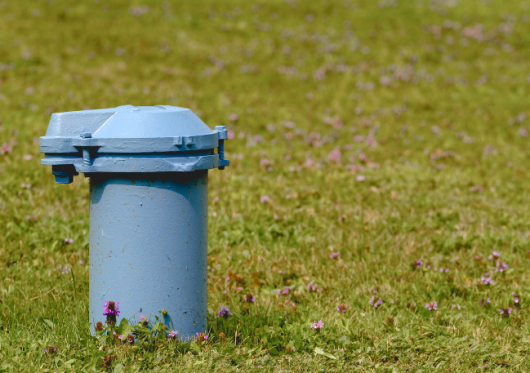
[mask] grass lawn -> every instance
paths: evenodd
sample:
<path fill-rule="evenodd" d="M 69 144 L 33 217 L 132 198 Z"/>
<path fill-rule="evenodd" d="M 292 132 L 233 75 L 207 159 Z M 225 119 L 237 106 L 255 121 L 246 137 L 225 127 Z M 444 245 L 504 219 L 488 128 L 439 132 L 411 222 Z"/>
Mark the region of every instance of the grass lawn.
<path fill-rule="evenodd" d="M 114 371 L 333 372 L 529 371 L 530 237 L 529 190 L 530 2 L 515 0 L 254 0 L 248 1 L 0 0 L 0 372 Z M 71 185 L 55 185 L 50 166 L 41 166 L 38 143 L 53 112 L 121 106 L 166 104 L 190 108 L 210 126 L 226 125 L 230 131 L 226 149 L 232 164 L 223 171 L 210 171 L 208 314 L 207 342 L 188 344 L 153 338 L 117 345 L 88 335 L 88 180 L 79 175 Z M 218 317 L 219 308 L 228 306 L 232 316 Z M 244 302 L 249 293 L 255 297 L 255 303 Z M 321 320 L 323 328 L 311 327 Z"/>

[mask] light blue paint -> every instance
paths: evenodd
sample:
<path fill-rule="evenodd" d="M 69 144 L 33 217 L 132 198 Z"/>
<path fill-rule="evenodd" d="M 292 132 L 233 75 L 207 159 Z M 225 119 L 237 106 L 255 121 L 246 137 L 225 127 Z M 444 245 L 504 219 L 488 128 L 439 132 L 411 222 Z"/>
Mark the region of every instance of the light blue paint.
<path fill-rule="evenodd" d="M 228 138 L 225 126 L 217 126 L 213 131 L 189 109 L 168 106 L 140 107 L 125 105 L 117 108 L 53 114 L 46 135 L 40 139 L 40 149 L 45 155 L 42 164 L 51 166 L 57 184 L 70 184 L 76 174 L 83 173 L 90 178 L 90 303 L 89 317 L 93 328 L 98 321 L 105 321 L 103 314 L 104 301 L 118 301 L 121 312 L 118 322 L 124 317 L 136 322 L 142 315 L 160 316 L 159 311 L 165 309 L 169 314 L 163 319 L 171 329 L 179 330 L 179 336 L 185 338 L 206 330 L 207 302 L 207 193 L 208 169 L 228 167 L 229 160 L 224 159 L 224 141 Z"/>
<path fill-rule="evenodd" d="M 180 337 L 191 337 L 206 330 L 207 304 L 207 234 L 208 182 L 207 170 L 186 174 L 150 174 L 150 178 L 138 178 L 139 174 L 128 175 L 124 178 L 118 178 L 121 174 L 94 176 L 90 179 L 90 320 L 94 326 L 97 321 L 104 321 L 103 304 L 106 299 L 120 302 L 121 317 L 139 319 L 141 315 L 161 316 L 159 311 L 166 309 L 173 324 L 167 326 L 179 331 Z"/>
<path fill-rule="evenodd" d="M 46 136 L 40 138 L 40 151 L 46 154 L 41 163 L 45 165 L 51 165 L 58 184 L 71 183 L 75 175 L 82 173 L 118 172 L 122 173 L 139 172 L 188 172 L 216 168 L 222 169 L 229 164 L 229 160 L 224 159 L 224 140 L 228 137 L 225 126 L 217 126 L 213 131 L 189 109 L 160 105 L 152 107 L 135 107 L 131 105 L 125 105 L 116 108 L 58 113 L 52 115 Z M 214 148 L 221 150 L 215 154 Z"/>

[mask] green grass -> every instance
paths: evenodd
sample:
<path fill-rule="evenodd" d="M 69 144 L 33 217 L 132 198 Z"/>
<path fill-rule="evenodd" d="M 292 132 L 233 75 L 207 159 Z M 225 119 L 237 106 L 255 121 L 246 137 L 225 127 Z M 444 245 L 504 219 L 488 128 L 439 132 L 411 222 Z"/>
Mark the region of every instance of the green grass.
<path fill-rule="evenodd" d="M 529 181 L 530 4 L 523 1 L 422 0 L 410 1 L 197 0 L 192 2 L 55 0 L 51 1 L 0 1 L 0 146 L 0 192 L 0 372 L 88 371 L 101 370 L 104 355 L 114 355 L 113 371 L 325 371 L 474 371 L 485 365 L 487 371 L 530 371 L 529 344 Z M 37 138 L 45 134 L 50 113 L 122 105 L 166 104 L 192 108 L 209 126 L 226 125 L 236 136 L 225 145 L 232 164 L 224 171 L 210 172 L 209 249 L 209 338 L 206 346 L 159 342 L 116 347 L 88 336 L 88 180 L 79 175 L 71 185 L 55 185 L 50 168 L 41 166 Z M 500 308 L 514 308 L 512 291 L 519 295 L 521 307 L 507 317 L 500 317 Z M 244 279 L 243 291 L 235 292 L 236 283 L 224 281 L 231 271 Z M 234 315 L 226 320 L 215 316 L 220 306 L 228 306 Z M 257 301 L 246 310 L 241 299 L 250 291 Z M 310 331 L 310 322 L 324 320 L 322 332 Z M 369 304 L 372 295 L 384 300 L 377 309 Z M 307 285 L 316 282 L 321 292 L 308 292 Z M 54 355 L 43 352 L 48 345 L 59 347 Z M 423 304 L 437 301 L 437 310 L 429 311 Z M 287 285 L 290 289 L 288 297 L 275 293 Z M 509 267 L 503 272 L 496 271 L 496 261 Z M 484 286 L 481 276 L 491 276 L 492 284 Z M 73 244 L 63 245 L 63 238 L 73 238 Z M 339 258 L 331 259 L 329 254 L 339 251 Z M 336 309 L 345 302 L 345 314 Z M 479 304 L 489 297 L 491 305 Z"/>

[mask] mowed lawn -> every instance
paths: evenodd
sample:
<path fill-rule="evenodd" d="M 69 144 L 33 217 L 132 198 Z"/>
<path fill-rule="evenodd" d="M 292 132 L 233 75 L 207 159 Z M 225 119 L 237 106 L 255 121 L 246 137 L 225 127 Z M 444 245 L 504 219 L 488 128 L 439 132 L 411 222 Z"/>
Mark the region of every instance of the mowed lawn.
<path fill-rule="evenodd" d="M 476 0 L 252 0 L 246 1 L 0 0 L 0 372 L 114 371 L 337 372 L 525 371 L 529 369 L 530 245 L 529 183 L 530 3 L 526 1 Z M 52 112 L 124 106 L 165 104 L 190 108 L 210 126 L 227 125 L 230 139 L 225 143 L 231 166 L 210 172 L 208 297 L 209 319 L 206 342 L 187 344 L 162 338 L 114 344 L 88 334 L 88 181 L 80 174 L 72 185 L 55 185 L 50 167 L 40 166 L 39 137 L 44 135 Z"/>

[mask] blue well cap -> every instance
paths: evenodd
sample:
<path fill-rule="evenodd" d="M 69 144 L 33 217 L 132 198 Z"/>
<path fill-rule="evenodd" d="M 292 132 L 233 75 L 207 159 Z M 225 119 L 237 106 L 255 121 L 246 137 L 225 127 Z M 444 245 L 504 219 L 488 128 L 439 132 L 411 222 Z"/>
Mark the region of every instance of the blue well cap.
<path fill-rule="evenodd" d="M 229 164 L 229 160 L 224 159 L 224 142 L 227 138 L 226 126 L 216 126 L 213 131 L 189 109 L 163 105 L 139 107 L 124 105 L 116 108 L 69 112 L 52 114 L 46 135 L 40 138 L 40 151 L 46 154 L 40 164 L 51 165 L 57 183 L 66 184 L 73 182 L 73 176 L 79 173 L 125 173 L 188 172 L 216 168 L 222 169 Z M 213 152 L 218 147 L 218 153 Z"/>

